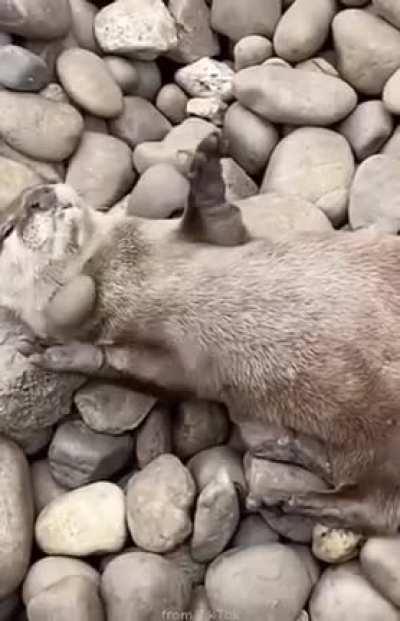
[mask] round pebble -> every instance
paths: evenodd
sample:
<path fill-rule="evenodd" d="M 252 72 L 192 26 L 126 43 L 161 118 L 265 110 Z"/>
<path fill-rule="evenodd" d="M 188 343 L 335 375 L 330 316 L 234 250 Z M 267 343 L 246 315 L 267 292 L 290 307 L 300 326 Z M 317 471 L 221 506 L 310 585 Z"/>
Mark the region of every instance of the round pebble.
<path fill-rule="evenodd" d="M 68 94 L 75 103 L 91 114 L 104 118 L 112 118 L 121 114 L 123 107 L 122 93 L 103 60 L 91 51 L 77 48 L 73 48 L 62 52 L 57 61 L 57 72 L 62 85 Z"/>
<path fill-rule="evenodd" d="M 249 35 L 242 38 L 235 44 L 233 52 L 235 66 L 235 70 L 238 71 L 247 67 L 260 64 L 272 56 L 272 43 L 265 37 L 258 35 Z"/>
<path fill-rule="evenodd" d="M 0 47 L 0 85 L 12 90 L 17 91 L 35 92 L 40 90 L 46 86 L 50 79 L 50 73 L 44 60 L 35 54 L 20 46 L 16 45 L 5 45 Z"/>
<path fill-rule="evenodd" d="M 186 109 L 188 98 L 182 89 L 174 83 L 163 85 L 158 94 L 156 101 L 156 106 L 172 123 L 177 124 L 183 122 L 186 117 Z"/>
<path fill-rule="evenodd" d="M 177 70 L 175 74 L 175 80 L 180 87 L 187 93 L 193 97 L 219 97 L 224 100 L 229 101 L 232 97 L 232 84 L 234 73 L 229 64 L 205 57 L 193 63 L 187 65 Z"/>
<path fill-rule="evenodd" d="M 359 104 L 354 110 L 339 126 L 340 133 L 345 137 L 351 146 L 358 160 L 361 161 L 379 151 L 383 144 L 387 141 L 393 130 L 394 123 L 391 115 L 380 100 L 371 100 Z"/>
<path fill-rule="evenodd" d="M 146 141 L 155 141 L 163 139 L 171 128 L 169 121 L 147 100 L 141 97 L 135 96 L 128 96 L 124 98 L 124 107 L 122 113 L 110 122 L 109 127 L 112 134 L 124 141 L 132 148 Z"/>
<path fill-rule="evenodd" d="M 342 563 L 350 560 L 358 556 L 360 545 L 363 539 L 361 535 L 348 530 L 329 528 L 321 524 L 316 524 L 313 531 L 313 539 L 312 546 L 313 554 L 322 561 L 329 563 Z"/>
<path fill-rule="evenodd" d="M 84 48 L 93 52 L 98 52 L 99 50 L 94 34 L 94 18 L 98 11 L 97 7 L 93 3 L 86 0 L 69 0 L 71 9 L 72 25 L 72 33 L 80 48 Z"/>
<path fill-rule="evenodd" d="M 124 94 L 134 94 L 137 88 L 139 80 L 139 76 L 133 62 L 127 59 L 116 56 L 105 56 L 103 59 L 109 71 L 112 75 L 115 81 L 119 86 L 121 90 Z"/>
<path fill-rule="evenodd" d="M 143 468 L 152 461 L 163 454 L 172 452 L 172 440 L 171 417 L 169 409 L 165 404 L 160 403 L 155 405 L 151 412 L 147 416 L 143 423 L 137 431 L 136 440 L 136 457 L 139 467 Z"/>
<path fill-rule="evenodd" d="M 229 433 L 229 422 L 226 411 L 220 404 L 196 400 L 180 403 L 172 420 L 172 432 L 173 452 L 179 457 L 184 460 L 203 450 L 215 445 L 222 444 L 227 440 Z"/>
<path fill-rule="evenodd" d="M 128 212 L 134 215 L 146 218 L 158 219 L 163 218 L 168 218 L 176 212 L 183 211 L 186 205 L 190 187 L 187 179 L 173 166 L 167 163 L 161 163 L 149 167 L 141 176 L 130 195 L 128 205 Z M 168 187 L 168 192 L 164 192 L 166 187 Z"/>

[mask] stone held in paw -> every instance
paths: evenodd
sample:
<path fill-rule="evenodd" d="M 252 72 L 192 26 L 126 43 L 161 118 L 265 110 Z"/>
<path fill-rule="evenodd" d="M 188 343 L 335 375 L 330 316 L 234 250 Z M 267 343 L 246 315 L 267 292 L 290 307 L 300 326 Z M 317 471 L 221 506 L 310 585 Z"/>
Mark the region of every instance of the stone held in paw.
<path fill-rule="evenodd" d="M 260 66 L 246 68 L 238 72 L 233 79 L 233 86 L 234 94 L 240 103 L 255 113 L 272 122 L 279 123 L 288 123 L 296 125 L 318 125 L 323 126 L 330 125 L 343 119 L 353 110 L 357 102 L 357 96 L 352 87 L 342 80 L 322 73 L 305 71 L 268 64 Z"/>

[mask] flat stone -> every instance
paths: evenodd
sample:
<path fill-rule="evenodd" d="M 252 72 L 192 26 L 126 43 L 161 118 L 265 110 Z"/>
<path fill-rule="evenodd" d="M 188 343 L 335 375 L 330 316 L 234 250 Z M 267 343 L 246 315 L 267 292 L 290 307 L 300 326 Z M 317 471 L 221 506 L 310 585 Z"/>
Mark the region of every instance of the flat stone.
<path fill-rule="evenodd" d="M 203 450 L 196 454 L 188 461 L 187 466 L 193 477 L 199 491 L 205 488 L 221 471 L 226 473 L 235 486 L 241 498 L 244 498 L 247 490 L 247 486 L 244 474 L 242 457 L 239 453 L 225 445 L 223 445 Z"/>
<path fill-rule="evenodd" d="M 48 556 L 40 559 L 31 565 L 27 573 L 24 581 L 22 593 L 24 604 L 28 605 L 31 600 L 44 591 L 58 583 L 59 581 L 69 577 L 76 576 L 89 580 L 96 588 L 100 582 L 99 573 L 92 566 L 85 562 L 77 559 L 60 556 Z"/>
<path fill-rule="evenodd" d="M 173 452 L 182 459 L 186 459 L 203 450 L 219 444 L 223 444 L 227 440 L 229 433 L 229 421 L 226 410 L 219 404 L 211 402 L 198 400 L 193 400 L 180 403 L 172 419 L 172 432 Z"/>
<path fill-rule="evenodd" d="M 392 223 L 395 227 L 400 226 L 400 161 L 387 155 L 374 155 L 363 162 L 357 169 L 351 189 L 349 207 L 349 221 L 352 228 L 365 227 L 369 225 L 386 221 Z"/>
<path fill-rule="evenodd" d="M 63 161 L 70 156 L 75 149 L 80 139 L 83 128 L 83 119 L 77 110 L 68 104 L 54 102 L 35 94 L 6 92 L 2 91 L 0 95 L 0 133 L 6 142 L 12 147 L 33 158 L 55 162 Z"/>
<path fill-rule="evenodd" d="M 70 160 L 65 182 L 76 190 L 81 198 L 94 209 L 105 210 L 112 206 L 132 188 L 136 175 L 133 169 L 131 151 L 128 145 L 123 141 L 113 136 L 95 132 L 85 131 L 78 147 Z"/>
<path fill-rule="evenodd" d="M 171 83 L 163 86 L 158 93 L 156 101 L 156 106 L 165 117 L 169 119 L 171 123 L 176 124 L 183 122 L 186 117 L 186 109 L 188 100 L 187 96 L 181 88 L 175 84 Z"/>
<path fill-rule="evenodd" d="M 316 524 L 313 531 L 313 537 L 312 548 L 314 556 L 327 563 L 342 563 L 350 560 L 358 556 L 360 545 L 363 540 L 362 535 L 353 532 L 349 530 L 330 528 L 321 524 Z"/>
<path fill-rule="evenodd" d="M 356 9 L 348 9 L 338 13 L 333 21 L 332 30 L 335 49 L 338 59 L 338 69 L 341 76 L 363 95 L 379 95 L 382 91 L 385 83 L 390 76 L 400 65 L 400 33 L 388 23 L 364 10 Z"/>
<path fill-rule="evenodd" d="M 378 152 L 382 146 L 387 141 L 393 130 L 393 119 L 391 115 L 380 100 L 371 100 L 359 104 L 349 116 L 342 122 L 338 128 L 340 132 L 347 140 L 351 146 L 358 160 L 361 161 L 370 156 Z"/>
<path fill-rule="evenodd" d="M 262 0 L 251 0 L 245 3 L 240 0 L 213 0 L 211 12 L 211 23 L 214 30 L 228 37 L 234 41 L 237 41 L 245 36 L 254 34 L 263 35 L 270 37 L 273 33 L 278 22 L 281 16 L 281 0 L 270 0 L 267 4 Z"/>
<path fill-rule="evenodd" d="M 172 164 L 160 163 L 146 169 L 139 179 L 132 191 L 129 198 L 128 209 L 128 213 L 140 217 L 157 219 L 164 218 L 168 218 L 176 212 L 183 211 L 186 205 L 190 187 L 189 182 Z"/>
<path fill-rule="evenodd" d="M 218 61 L 208 57 L 204 57 L 199 60 L 178 69 L 175 74 L 175 81 L 186 92 L 193 97 L 207 97 L 214 96 L 219 97 L 226 102 L 232 99 L 232 84 L 234 73 L 230 66 L 224 62 Z"/>
<path fill-rule="evenodd" d="M 233 203 L 240 208 L 244 222 L 251 234 L 276 241 L 291 234 L 295 235 L 304 232 L 326 232 L 333 231 L 333 227 L 326 215 L 312 203 L 294 195 L 283 195 L 272 192 L 253 196 Z"/>
<path fill-rule="evenodd" d="M 32 170 L 23 164 L 7 158 L 0 155 L 0 212 L 8 207 L 19 195 L 26 188 L 36 184 L 41 183 L 42 179 Z"/>
<path fill-rule="evenodd" d="M 169 409 L 165 404 L 157 403 L 153 408 L 137 431 L 136 436 L 136 444 L 135 449 L 137 462 L 140 468 L 143 468 L 156 458 L 163 454 L 172 452 L 172 440 L 171 417 Z"/>
<path fill-rule="evenodd" d="M 230 106 L 225 116 L 223 130 L 228 142 L 229 153 L 238 164 L 250 175 L 255 175 L 264 169 L 271 154 L 279 139 L 279 135 L 277 130 L 273 124 L 268 122 L 236 102 Z"/>
<path fill-rule="evenodd" d="M 220 54 L 220 49 L 219 42 L 217 37 L 210 27 L 210 10 L 204 0 L 170 0 L 168 4 L 168 9 L 179 26 L 178 35 L 178 43 L 177 48 L 168 53 L 168 57 L 176 62 L 185 64 L 193 62 L 207 56 L 211 57 Z"/>
<path fill-rule="evenodd" d="M 117 472 L 133 458 L 133 441 L 130 435 L 112 436 L 94 432 L 81 420 L 74 420 L 63 423 L 59 426 L 51 442 L 48 455 L 51 474 L 58 483 L 68 488 L 76 488 L 86 484 L 108 478 Z"/>
<path fill-rule="evenodd" d="M 204 487 L 198 497 L 194 516 L 193 533 L 191 541 L 191 553 L 194 559 L 201 562 L 207 562 L 212 560 L 224 550 L 239 524 L 240 512 L 238 497 L 234 485 L 226 472 L 220 471 L 213 480 Z"/>
<path fill-rule="evenodd" d="M 101 594 L 106 606 L 108 621 L 131 621 L 135 619 L 145 619 L 149 621 L 157 621 L 170 613 L 181 618 L 188 611 L 190 602 L 191 584 L 189 579 L 181 569 L 174 563 L 158 555 L 140 551 L 120 555 L 109 562 L 102 576 L 101 589 Z"/>
<path fill-rule="evenodd" d="M 27 358 L 18 353 L 17 349 L 20 344 L 26 341 L 27 335 L 20 321 L 13 320 L 5 311 L 0 311 L 0 433 L 10 436 L 14 434 L 30 433 L 50 426 L 70 413 L 73 392 L 86 381 L 80 376 L 72 374 L 57 374 L 45 372 L 29 363 Z"/>
<path fill-rule="evenodd" d="M 28 603 L 27 612 L 29 621 L 42 621 L 45 619 L 57 618 L 58 621 L 68 621 L 72 618 L 84 621 L 105 621 L 104 609 L 96 588 L 90 580 L 80 576 L 69 576 L 61 580 L 36 596 Z"/>
<path fill-rule="evenodd" d="M 304 71 L 270 64 L 243 69 L 236 74 L 233 81 L 234 94 L 240 103 L 255 113 L 272 122 L 283 123 L 289 123 L 295 125 L 316 125 L 325 126 L 338 122 L 348 115 L 354 108 L 357 102 L 357 96 L 354 90 L 342 80 L 320 72 Z"/>
<path fill-rule="evenodd" d="M 110 54 L 128 55 L 133 58 L 144 60 L 152 60 L 176 47 L 178 43 L 176 25 L 171 15 L 162 0 L 118 0 L 103 8 L 96 16 L 94 26 L 96 38 L 103 52 Z"/>
<path fill-rule="evenodd" d="M 291 515 L 283 513 L 279 508 L 272 507 L 259 509 L 259 513 L 265 521 L 268 526 L 278 534 L 291 541 L 301 544 L 310 544 L 312 540 L 312 536 L 316 521 L 314 519 L 298 515 Z"/>
<path fill-rule="evenodd" d="M 245 619 L 268 619 L 268 621 L 291 621 L 297 617 L 305 605 L 311 590 L 310 581 L 306 570 L 298 554 L 287 546 L 277 543 L 238 548 L 225 552 L 212 562 L 207 571 L 205 585 L 208 599 L 213 610 L 222 610 L 232 618 Z"/>
<path fill-rule="evenodd" d="M 142 97 L 134 96 L 124 97 L 124 107 L 122 113 L 111 121 L 109 125 L 110 132 L 115 136 L 123 140 L 133 149 L 139 144 L 146 141 L 158 141 L 162 139 L 167 135 L 171 128 L 171 124 L 157 109 L 152 103 Z"/>
<path fill-rule="evenodd" d="M 101 481 L 70 491 L 49 503 L 38 516 L 35 527 L 36 542 L 42 551 L 49 555 L 87 556 L 93 554 L 103 554 L 109 552 L 117 552 L 123 548 L 126 538 L 125 509 L 124 494 L 118 486 L 109 482 Z"/>
<path fill-rule="evenodd" d="M 280 19 L 276 28 L 273 41 L 276 54 L 286 60 L 293 63 L 309 58 L 321 48 L 328 36 L 331 23 L 337 9 L 336 0 L 315 0 L 311 3 L 307 0 L 296 0 Z"/>
<path fill-rule="evenodd" d="M 385 85 L 383 91 L 383 100 L 384 104 L 388 111 L 394 114 L 400 114 L 400 70 L 396 70 L 393 74 L 388 80 Z"/>
<path fill-rule="evenodd" d="M 340 224 L 345 220 L 348 200 L 348 196 L 354 173 L 354 159 L 349 145 L 343 136 L 329 129 L 321 128 L 304 127 L 296 130 L 281 140 L 271 157 L 259 192 L 273 192 L 289 195 L 295 195 L 311 202 L 325 213 L 334 225 Z M 303 158 L 306 150 L 308 158 Z"/>
<path fill-rule="evenodd" d="M 50 73 L 46 64 L 39 56 L 20 46 L 19 45 L 8 45 L 0 46 L 0 85 L 15 91 L 30 91 L 35 92 L 40 90 L 46 86 L 50 79 Z"/>
<path fill-rule="evenodd" d="M 322 575 L 312 594 L 309 606 L 312 621 L 354 621 L 355 610 L 358 619 L 374 619 L 388 621 L 398 621 L 399 613 L 393 605 L 379 594 L 362 574 L 361 568 L 358 562 L 352 561 L 345 564 L 326 569 Z"/>
<path fill-rule="evenodd" d="M 260 35 L 249 35 L 240 39 L 235 45 L 233 51 L 235 71 L 238 71 L 247 67 L 260 64 L 272 56 L 272 44 L 267 38 Z"/>
<path fill-rule="evenodd" d="M 144 469 L 133 476 L 128 484 L 127 495 L 127 517 L 128 525 L 133 541 L 142 548 L 151 552 L 166 552 L 171 550 L 186 539 L 193 529 L 189 513 L 194 502 L 195 490 L 195 485 L 190 473 L 174 455 L 165 454 L 150 462 Z"/>
<path fill-rule="evenodd" d="M 395 0 L 372 0 L 372 4 L 374 9 L 378 15 L 382 17 L 398 29 L 400 29 L 400 8 L 399 3 Z"/>
<path fill-rule="evenodd" d="M 121 90 L 103 60 L 93 52 L 78 48 L 73 48 L 64 51 L 57 59 L 57 72 L 61 83 L 68 95 L 77 105 L 93 115 L 103 118 L 113 118 L 121 114 L 123 109 L 123 99 Z"/>
<path fill-rule="evenodd" d="M 155 398 L 117 385 L 95 380 L 92 380 L 75 393 L 74 401 L 79 413 L 88 427 L 97 432 L 114 435 L 118 435 L 137 428 L 144 420 L 152 409 L 156 402 Z"/>
<path fill-rule="evenodd" d="M 79 47 L 94 52 L 99 52 L 99 48 L 94 35 L 94 19 L 99 9 L 91 2 L 87 0 L 69 0 L 71 9 L 72 25 L 72 33 L 77 42 Z"/>
<path fill-rule="evenodd" d="M 1 568 L 0 579 L 0 599 L 12 594 L 14 590 L 18 588 L 22 581 L 29 565 L 33 535 L 33 522 L 34 512 L 29 467 L 26 459 L 21 449 L 13 442 L 0 436 L 0 496 L 1 500 L 0 507 L 0 564 Z"/>
<path fill-rule="evenodd" d="M 35 460 L 31 466 L 31 472 L 35 510 L 37 514 L 48 504 L 54 499 L 65 493 L 68 489 L 57 482 L 53 477 L 47 460 Z"/>
<path fill-rule="evenodd" d="M 362 548 L 360 555 L 360 561 L 363 572 L 375 589 L 396 606 L 400 606 L 400 537 L 370 537 Z"/>
<path fill-rule="evenodd" d="M 71 14 L 69 0 L 36 0 L 33 3 L 29 0 L 7 0 L 0 5 L 0 30 L 28 38 L 41 39 L 50 39 L 61 37 L 67 33 L 71 25 Z"/>

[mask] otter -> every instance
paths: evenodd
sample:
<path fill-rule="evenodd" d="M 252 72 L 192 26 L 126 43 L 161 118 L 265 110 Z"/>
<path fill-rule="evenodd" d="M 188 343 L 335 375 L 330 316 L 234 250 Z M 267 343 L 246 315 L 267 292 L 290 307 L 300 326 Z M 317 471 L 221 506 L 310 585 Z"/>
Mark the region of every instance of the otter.
<path fill-rule="evenodd" d="M 32 189 L 0 223 L 1 242 L 0 267 L 4 276 L 0 285 L 0 304 L 12 310 L 40 337 L 62 343 L 32 356 L 32 362 L 56 370 L 74 370 L 105 377 L 126 378 L 133 387 L 160 395 L 201 398 L 225 404 L 235 424 L 273 425 L 290 431 L 295 441 L 282 459 L 305 456 L 312 463 L 309 444 L 326 447 L 332 487 L 329 491 L 273 495 L 262 500 L 287 512 L 311 516 L 337 526 L 347 526 L 366 533 L 396 533 L 400 523 L 400 398 L 397 390 L 400 379 L 400 239 L 372 231 L 301 234 L 274 243 L 247 233 L 239 214 L 223 201 L 212 206 L 208 186 L 193 197 L 182 220 L 161 223 L 117 214 L 98 213 L 72 199 L 65 188 L 40 189 L 49 200 L 39 200 Z M 80 321 L 60 320 L 48 310 L 67 287 L 81 286 L 84 279 L 91 313 L 77 312 Z M 225 237 L 211 215 L 215 212 L 215 221 L 230 223 L 234 232 Z M 196 157 L 199 179 L 209 158 L 207 151 L 203 163 Z"/>

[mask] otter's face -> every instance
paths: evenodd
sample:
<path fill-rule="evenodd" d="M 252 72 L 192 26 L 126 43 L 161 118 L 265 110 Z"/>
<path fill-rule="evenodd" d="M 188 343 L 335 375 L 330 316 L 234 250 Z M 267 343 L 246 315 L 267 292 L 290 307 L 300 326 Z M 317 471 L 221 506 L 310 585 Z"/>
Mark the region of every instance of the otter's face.
<path fill-rule="evenodd" d="M 89 209 L 80 200 L 73 189 L 63 184 L 45 184 L 26 189 L 6 211 L 0 214 L 0 305 L 12 311 L 28 323 L 36 325 L 41 311 L 55 291 L 62 283 L 66 267 L 80 251 L 88 235 Z"/>

